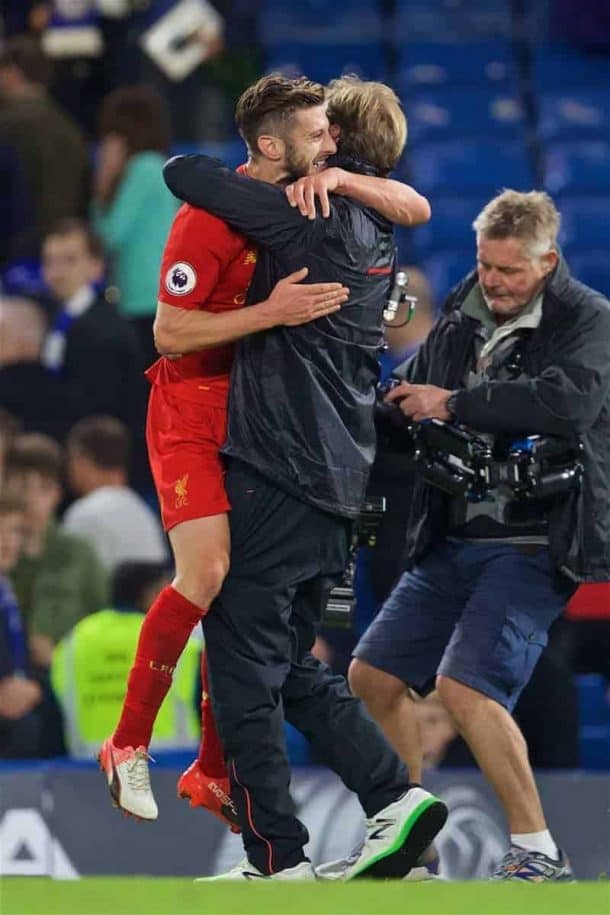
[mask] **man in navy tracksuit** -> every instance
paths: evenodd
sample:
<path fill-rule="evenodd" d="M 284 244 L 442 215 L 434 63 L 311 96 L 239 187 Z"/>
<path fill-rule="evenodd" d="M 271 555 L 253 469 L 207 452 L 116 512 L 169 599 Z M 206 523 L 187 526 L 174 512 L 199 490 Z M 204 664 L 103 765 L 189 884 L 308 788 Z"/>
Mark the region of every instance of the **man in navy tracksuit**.
<path fill-rule="evenodd" d="M 225 750 L 248 859 L 226 876 L 237 879 L 270 876 L 280 879 L 312 879 L 314 874 L 303 852 L 308 831 L 294 815 L 289 790 L 290 773 L 283 734 L 284 718 L 296 726 L 359 797 L 368 818 L 364 847 L 346 866 L 344 877 L 405 877 L 445 821 L 446 806 L 420 787 L 410 785 L 406 769 L 340 677 L 336 677 L 310 653 L 327 593 L 341 578 L 347 560 L 352 526 L 362 503 L 375 444 L 373 416 L 383 309 L 395 263 L 392 226 L 384 217 L 345 196 L 333 196 L 329 218 L 305 219 L 289 205 L 282 190 L 235 174 L 207 157 L 188 157 L 171 160 L 165 168 L 166 183 L 176 195 L 221 217 L 262 246 L 248 300 L 265 299 L 279 278 L 307 265 L 311 282 L 339 280 L 350 289 L 350 299 L 340 311 L 301 327 L 279 327 L 241 341 L 233 373 L 229 412 L 227 491 L 231 504 L 231 568 L 220 595 L 204 624 L 214 707 Z M 405 144 L 406 126 L 397 98 L 387 86 L 340 79 L 330 90 L 330 119 L 342 127 L 341 162 L 345 169 L 384 176 L 393 168 Z M 294 137 L 308 135 L 299 112 L 279 122 L 273 118 L 272 102 L 291 82 L 270 76 L 249 89 L 238 103 L 237 120 L 251 156 L 297 156 Z M 415 223 L 429 218 L 428 203 L 412 191 Z M 340 171 L 336 189 L 349 185 L 349 172 Z M 320 130 L 329 130 L 325 116 Z"/>

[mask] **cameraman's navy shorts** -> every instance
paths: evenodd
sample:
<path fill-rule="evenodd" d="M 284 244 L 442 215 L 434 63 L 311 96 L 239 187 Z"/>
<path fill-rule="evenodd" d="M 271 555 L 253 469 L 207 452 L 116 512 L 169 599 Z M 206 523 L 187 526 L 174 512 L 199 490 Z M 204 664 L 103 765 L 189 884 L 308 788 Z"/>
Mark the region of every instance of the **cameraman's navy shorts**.
<path fill-rule="evenodd" d="M 570 594 L 569 586 L 557 587 L 547 547 L 484 542 L 446 541 L 434 549 L 411 571 L 405 573 L 357 645 L 353 656 L 402 680 L 422 696 L 433 690 L 437 673 L 453 678 L 492 698 L 511 711 L 529 679 L 547 641 L 548 628 L 561 613 Z"/>

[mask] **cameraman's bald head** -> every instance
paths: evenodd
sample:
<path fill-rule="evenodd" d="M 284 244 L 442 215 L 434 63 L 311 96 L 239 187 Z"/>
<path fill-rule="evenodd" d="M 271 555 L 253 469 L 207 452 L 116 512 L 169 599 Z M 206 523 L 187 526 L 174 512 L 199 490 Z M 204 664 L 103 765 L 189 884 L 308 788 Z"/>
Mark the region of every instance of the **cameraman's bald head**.
<path fill-rule="evenodd" d="M 18 362 L 35 362 L 39 360 L 43 343 L 47 329 L 47 324 L 44 312 L 39 305 L 29 299 L 13 297 L 0 297 L 0 367 L 4 367 L 10 364 Z"/>

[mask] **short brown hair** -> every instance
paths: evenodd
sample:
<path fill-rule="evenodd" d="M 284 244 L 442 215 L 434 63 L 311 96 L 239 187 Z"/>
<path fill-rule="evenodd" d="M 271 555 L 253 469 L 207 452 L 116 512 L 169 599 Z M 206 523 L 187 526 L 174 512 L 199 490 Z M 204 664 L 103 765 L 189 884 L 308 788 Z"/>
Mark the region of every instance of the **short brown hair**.
<path fill-rule="evenodd" d="M 105 260 L 105 253 L 103 244 L 100 238 L 91 228 L 86 222 L 75 217 L 66 217 L 52 224 L 45 236 L 45 241 L 50 237 L 56 236 L 63 237 L 77 233 L 83 235 L 88 253 L 94 258 L 101 260 Z"/>
<path fill-rule="evenodd" d="M 258 155 L 258 138 L 265 134 L 283 134 L 296 111 L 322 105 L 325 99 L 325 90 L 323 86 L 304 77 L 291 78 L 275 73 L 263 77 L 243 92 L 237 103 L 235 114 L 235 122 L 251 154 Z"/>
<path fill-rule="evenodd" d="M 362 80 L 352 75 L 346 75 L 330 82 L 327 93 L 329 122 L 339 126 L 341 130 L 339 141 L 340 152 L 375 167 L 383 175 L 388 174 L 396 165 L 406 143 L 407 135 L 407 122 L 398 97 L 390 87 L 382 83 Z"/>
<path fill-rule="evenodd" d="M 20 70 L 27 81 L 47 87 L 50 83 L 53 70 L 52 62 L 43 50 L 39 41 L 34 36 L 20 35 L 8 39 L 3 45 L 0 55 L 0 69 L 14 67 Z"/>
<path fill-rule="evenodd" d="M 25 511 L 25 504 L 23 499 L 18 493 L 10 492 L 0 492 L 0 518 L 3 517 L 14 514 L 23 514 Z"/>
<path fill-rule="evenodd" d="M 25 433 L 14 438 L 7 451 L 5 462 L 5 471 L 7 478 L 14 473 L 25 473 L 33 471 L 45 477 L 60 483 L 62 482 L 63 460 L 62 449 L 56 441 L 48 436 L 38 433 Z"/>
<path fill-rule="evenodd" d="M 521 241 L 524 249 L 530 257 L 537 258 L 557 248 L 557 238 L 560 227 L 560 215 L 548 193 L 539 191 L 521 192 L 510 189 L 506 189 L 486 204 L 473 223 L 473 227 L 476 233 L 488 239 L 495 240 L 513 237 Z"/>
<path fill-rule="evenodd" d="M 102 138 L 110 134 L 117 134 L 125 140 L 130 155 L 149 150 L 153 150 L 166 155 L 171 145 L 171 132 L 169 111 L 165 99 L 151 87 L 142 85 L 133 85 L 114 90 L 103 99 L 98 118 L 99 133 Z"/>
<path fill-rule="evenodd" d="M 88 417 L 78 422 L 71 430 L 66 441 L 66 446 L 68 450 L 82 453 L 99 467 L 106 469 L 127 469 L 129 464 L 130 450 L 130 439 L 129 432 L 125 424 L 113 417 L 100 415 Z"/>

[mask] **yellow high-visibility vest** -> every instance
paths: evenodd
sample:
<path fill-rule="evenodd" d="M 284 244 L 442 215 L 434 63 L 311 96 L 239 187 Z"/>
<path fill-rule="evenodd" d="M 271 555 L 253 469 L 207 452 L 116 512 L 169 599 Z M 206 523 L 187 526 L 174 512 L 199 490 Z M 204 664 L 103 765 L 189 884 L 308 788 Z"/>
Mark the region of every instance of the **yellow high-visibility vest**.
<path fill-rule="evenodd" d="M 143 614 L 107 609 L 83 618 L 56 647 L 51 668 L 51 682 L 64 713 L 66 742 L 71 757 L 89 758 L 97 752 L 103 740 L 112 734 L 118 722 L 143 618 Z M 200 720 L 195 708 L 195 688 L 200 659 L 201 643 L 192 638 L 187 644 L 174 673 L 172 685 L 159 711 L 153 732 L 150 751 L 194 749 L 200 739 Z"/>

